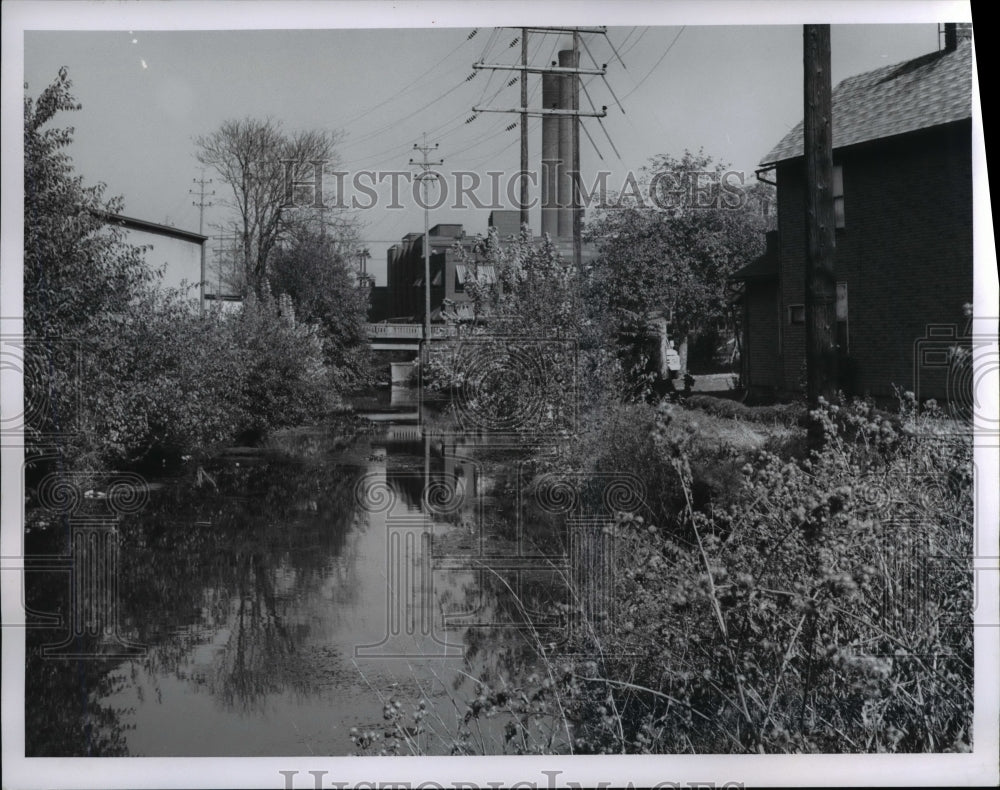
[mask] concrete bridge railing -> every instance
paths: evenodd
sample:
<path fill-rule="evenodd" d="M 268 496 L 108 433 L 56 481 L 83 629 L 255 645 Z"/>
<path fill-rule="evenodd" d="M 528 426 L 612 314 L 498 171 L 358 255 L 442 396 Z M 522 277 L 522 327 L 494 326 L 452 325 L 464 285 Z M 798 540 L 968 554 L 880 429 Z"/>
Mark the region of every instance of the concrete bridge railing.
<path fill-rule="evenodd" d="M 369 339 L 375 341 L 382 341 L 403 340 L 418 341 L 424 338 L 423 328 L 422 324 L 404 323 L 370 323 L 365 325 L 366 334 Z M 457 336 L 457 327 L 450 325 L 431 325 L 431 339 L 442 339 Z"/>

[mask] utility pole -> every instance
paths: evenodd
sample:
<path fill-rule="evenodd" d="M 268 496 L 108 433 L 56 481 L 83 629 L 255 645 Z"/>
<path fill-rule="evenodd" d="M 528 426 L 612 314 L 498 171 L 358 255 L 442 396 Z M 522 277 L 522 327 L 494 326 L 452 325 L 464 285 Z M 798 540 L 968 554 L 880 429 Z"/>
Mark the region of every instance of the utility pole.
<path fill-rule="evenodd" d="M 834 270 L 835 222 L 832 192 L 833 169 L 832 152 L 832 107 L 830 25 L 804 25 L 804 141 L 806 194 L 805 213 L 807 255 L 805 278 L 807 391 L 809 406 L 815 409 L 821 396 L 831 403 L 837 392 L 836 319 L 836 282 Z M 810 445 L 818 449 L 823 441 L 822 429 L 818 423 L 811 421 L 808 429 Z"/>
<path fill-rule="evenodd" d="M 580 135 L 581 121 L 579 113 L 580 105 L 580 74 L 572 76 L 572 109 L 576 113 L 573 118 L 571 187 L 572 191 L 573 215 L 572 219 L 573 235 L 574 263 L 577 272 L 578 282 L 582 287 L 583 279 L 582 254 L 582 202 L 580 192 L 580 182 L 582 177 L 580 171 Z M 578 68 L 580 61 L 580 34 L 576 29 L 573 33 L 573 62 Z"/>
<path fill-rule="evenodd" d="M 564 131 L 554 133 L 569 141 L 569 154 L 559 167 L 556 190 L 564 201 L 557 201 L 559 210 L 568 209 L 571 216 L 567 225 L 565 214 L 558 224 L 559 228 L 554 234 L 564 238 L 572 236 L 574 263 L 578 273 L 582 273 L 582 197 L 580 193 L 580 134 L 582 117 L 604 118 L 607 113 L 607 106 L 588 112 L 580 110 L 580 77 L 585 74 L 606 77 L 607 64 L 592 68 L 580 67 L 581 33 L 607 34 L 606 28 L 555 27 L 550 28 L 521 28 L 522 54 L 520 65 L 478 62 L 473 64 L 473 69 L 521 71 L 521 107 L 513 108 L 473 106 L 473 113 L 489 112 L 516 113 L 521 116 L 521 171 L 527 171 L 527 116 L 540 116 L 559 121 Z M 559 66 L 530 66 L 527 61 L 527 37 L 529 32 L 561 35 L 572 33 L 572 49 L 560 53 Z M 547 85 L 559 85 L 557 91 L 563 98 L 556 108 L 548 106 L 533 110 L 527 106 L 527 76 L 530 72 L 541 74 L 543 81 L 543 103 Z M 542 233 L 548 232 L 546 195 L 552 188 L 544 171 L 542 176 Z M 521 185 L 521 223 L 527 222 L 527 186 L 525 178 Z M 547 135 L 543 119 L 543 144 L 542 157 L 544 170 L 547 153 L 545 143 Z"/>
<path fill-rule="evenodd" d="M 429 234 L 429 212 L 427 194 L 427 179 L 438 179 L 438 174 L 431 169 L 443 165 L 443 160 L 433 162 L 428 159 L 429 153 L 438 149 L 437 142 L 432 146 L 428 146 L 424 132 L 422 145 L 414 144 L 414 150 L 420 151 L 422 155 L 422 161 L 418 162 L 410 158 L 410 164 L 419 166 L 422 172 L 415 177 L 420 181 L 424 207 L 424 236 L 423 240 L 424 264 L 425 303 L 424 320 L 424 355 L 423 364 L 429 359 L 429 352 L 431 340 L 431 290 Z"/>
<path fill-rule="evenodd" d="M 212 183 L 212 179 L 204 180 L 204 170 L 202 170 L 200 179 L 193 179 L 193 182 L 199 185 L 199 191 L 189 190 L 189 194 L 198 194 L 198 200 L 191 203 L 199 209 L 199 234 L 203 236 L 204 218 L 204 209 L 214 204 L 210 202 L 205 202 L 206 196 L 215 196 L 214 190 L 206 194 L 205 186 Z M 202 242 L 201 249 L 199 293 L 200 301 L 200 314 L 204 315 L 205 304 L 206 258 L 205 246 Z"/>
<path fill-rule="evenodd" d="M 521 113 L 520 124 L 520 167 L 521 173 L 520 196 L 521 205 L 520 210 L 520 223 L 522 227 L 529 224 L 528 193 L 528 114 L 526 109 L 528 102 L 528 28 L 521 28 L 521 65 L 522 69 L 520 77 L 520 102 L 525 111 Z"/>

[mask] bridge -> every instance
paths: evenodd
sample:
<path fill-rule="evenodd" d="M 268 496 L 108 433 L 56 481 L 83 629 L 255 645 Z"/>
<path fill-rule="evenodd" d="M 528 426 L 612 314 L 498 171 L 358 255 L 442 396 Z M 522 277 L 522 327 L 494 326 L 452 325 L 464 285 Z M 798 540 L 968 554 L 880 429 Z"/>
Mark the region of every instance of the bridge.
<path fill-rule="evenodd" d="M 424 338 L 424 328 L 422 324 L 410 323 L 389 323 L 365 324 L 365 332 L 375 350 L 408 350 L 416 352 Z M 450 325 L 431 325 L 431 340 L 443 340 L 457 335 L 457 327 Z"/>

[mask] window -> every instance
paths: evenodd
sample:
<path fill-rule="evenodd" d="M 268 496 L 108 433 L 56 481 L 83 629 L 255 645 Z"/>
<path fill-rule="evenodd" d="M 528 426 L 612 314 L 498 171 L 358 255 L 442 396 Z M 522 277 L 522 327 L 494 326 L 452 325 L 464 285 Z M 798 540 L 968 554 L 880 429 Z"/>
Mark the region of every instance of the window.
<path fill-rule="evenodd" d="M 795 304 L 788 307 L 788 323 L 792 325 L 805 325 L 805 308 L 804 304 Z"/>
<path fill-rule="evenodd" d="M 835 228 L 845 228 L 844 196 L 843 177 L 843 169 L 842 165 L 835 165 L 833 169 L 833 182 L 832 189 L 834 208 Z"/>
<path fill-rule="evenodd" d="M 845 355 L 849 354 L 848 311 L 848 287 L 846 282 L 838 282 L 836 286 L 836 341 L 838 348 L 840 354 Z"/>

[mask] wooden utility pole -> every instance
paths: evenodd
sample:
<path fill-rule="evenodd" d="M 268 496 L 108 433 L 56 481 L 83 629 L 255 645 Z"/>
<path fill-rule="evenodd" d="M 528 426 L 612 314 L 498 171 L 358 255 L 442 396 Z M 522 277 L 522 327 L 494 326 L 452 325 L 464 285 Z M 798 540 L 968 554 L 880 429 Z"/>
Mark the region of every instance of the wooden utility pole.
<path fill-rule="evenodd" d="M 206 202 L 206 196 L 215 196 L 214 190 L 206 193 L 205 186 L 212 183 L 212 179 L 204 180 L 204 170 L 202 170 L 200 179 L 193 179 L 194 183 L 198 184 L 200 188 L 198 192 L 189 189 L 189 194 L 198 195 L 198 200 L 191 204 L 199 208 L 199 234 L 203 235 L 204 225 L 204 208 L 213 206 L 213 202 Z M 204 315 L 205 305 L 206 263 L 206 252 L 204 242 L 201 248 L 200 264 L 199 307 L 200 314 Z"/>
<path fill-rule="evenodd" d="M 429 359 L 432 329 L 431 328 L 431 287 L 430 264 L 429 225 L 429 204 L 427 198 L 427 179 L 436 179 L 440 176 L 432 169 L 443 165 L 443 160 L 433 161 L 428 160 L 429 153 L 438 149 L 438 143 L 428 146 L 424 132 L 422 145 L 414 144 L 413 149 L 422 153 L 422 161 L 410 160 L 410 164 L 420 166 L 421 172 L 415 177 L 421 184 L 424 208 L 424 228 L 423 247 L 424 269 L 424 291 L 425 299 L 424 312 L 423 349 L 422 361 L 425 365 Z"/>
<path fill-rule="evenodd" d="M 520 120 L 520 167 L 521 173 L 520 196 L 520 223 L 522 227 L 529 224 L 528 193 L 528 115 L 527 109 L 528 103 L 528 30 L 525 26 L 521 31 L 521 49 L 520 102 L 523 109 Z"/>
<path fill-rule="evenodd" d="M 574 262 L 578 278 L 578 283 L 582 283 L 582 203 L 580 191 L 580 183 L 582 176 L 580 172 L 580 135 L 581 121 L 579 113 L 580 76 L 579 72 L 571 77 L 573 86 L 572 93 L 573 126 L 572 145 L 572 174 L 571 172 L 573 215 L 573 240 Z M 580 35 L 579 31 L 573 31 L 573 62 L 579 69 L 580 57 Z"/>
<path fill-rule="evenodd" d="M 806 261 L 805 284 L 807 390 L 809 406 L 815 408 L 821 396 L 832 403 L 837 391 L 836 314 L 836 282 L 834 270 L 835 224 L 832 189 L 833 173 L 832 144 L 832 107 L 830 25 L 804 25 L 804 122 Z M 822 441 L 822 434 L 818 425 L 810 423 L 810 443 L 817 447 Z"/>

